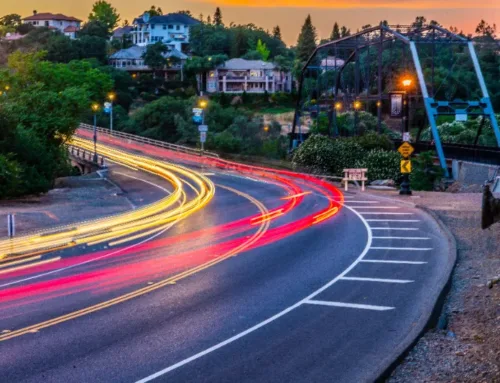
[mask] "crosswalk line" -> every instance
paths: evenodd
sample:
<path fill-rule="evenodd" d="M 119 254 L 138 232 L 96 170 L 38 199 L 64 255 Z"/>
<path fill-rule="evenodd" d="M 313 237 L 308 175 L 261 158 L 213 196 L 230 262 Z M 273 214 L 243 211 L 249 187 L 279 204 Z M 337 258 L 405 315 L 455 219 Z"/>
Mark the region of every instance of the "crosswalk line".
<path fill-rule="evenodd" d="M 362 304 L 349 303 L 341 302 L 328 301 L 312 300 L 308 300 L 308 301 L 303 302 L 307 304 L 318 305 L 336 307 L 349 308 L 369 310 L 380 311 L 386 311 L 395 309 L 394 307 L 374 305 Z"/>

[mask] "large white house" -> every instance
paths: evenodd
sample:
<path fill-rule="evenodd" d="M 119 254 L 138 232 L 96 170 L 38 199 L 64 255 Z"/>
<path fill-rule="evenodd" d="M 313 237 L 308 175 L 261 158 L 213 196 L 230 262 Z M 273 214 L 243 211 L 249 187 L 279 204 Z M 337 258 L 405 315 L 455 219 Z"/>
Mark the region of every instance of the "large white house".
<path fill-rule="evenodd" d="M 34 15 L 23 18 L 22 20 L 24 24 L 30 24 L 36 27 L 46 27 L 50 29 L 57 30 L 63 33 L 67 36 L 71 38 L 76 38 L 76 32 L 80 30 L 81 20 L 78 19 L 71 16 L 67 16 L 62 14 L 42 13 L 37 13 L 35 10 L 33 14 Z"/>
<path fill-rule="evenodd" d="M 239 58 L 235 58 L 227 61 L 213 70 L 208 72 L 206 81 L 208 93 L 224 92 L 225 93 L 260 93 L 291 92 L 292 88 L 292 76 L 291 72 L 281 70 L 276 64 L 259 60 L 247 60 Z"/>
<path fill-rule="evenodd" d="M 144 46 L 155 43 L 159 41 L 170 47 L 182 52 L 185 45 L 189 43 L 190 27 L 201 22 L 188 15 L 180 13 L 173 13 L 160 16 L 149 17 L 149 13 L 145 13 L 144 15 L 134 20 L 133 23 L 134 28 L 131 32 L 134 44 L 140 46 Z"/>

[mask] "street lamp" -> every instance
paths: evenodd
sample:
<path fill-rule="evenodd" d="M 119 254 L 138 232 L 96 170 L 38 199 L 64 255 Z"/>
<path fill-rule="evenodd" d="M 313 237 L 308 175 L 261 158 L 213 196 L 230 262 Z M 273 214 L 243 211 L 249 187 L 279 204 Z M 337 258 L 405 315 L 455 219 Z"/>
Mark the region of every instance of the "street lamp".
<path fill-rule="evenodd" d="M 355 109 L 354 116 L 354 130 L 355 134 L 357 133 L 358 119 L 358 112 L 361 108 L 362 105 L 360 101 L 358 100 L 356 100 L 353 105 L 354 109 Z"/>
<path fill-rule="evenodd" d="M 409 89 L 412 84 L 412 78 L 406 78 L 402 80 L 402 84 L 404 88 L 404 112 L 403 116 L 404 124 L 404 129 L 403 140 L 408 140 L 409 132 Z M 400 195 L 411 195 L 412 193 L 410 188 L 409 175 L 408 173 L 403 173 L 403 181 L 401 184 Z"/>
<path fill-rule="evenodd" d="M 111 91 L 108 95 L 108 99 L 110 103 L 110 112 L 109 110 L 110 116 L 110 133 L 112 136 L 113 132 L 113 103 L 116 98 L 116 94 L 112 92 Z"/>
<path fill-rule="evenodd" d="M 202 125 L 205 125 L 205 110 L 208 104 L 207 100 L 203 99 L 200 99 L 198 104 L 199 106 L 202 110 L 201 117 L 202 115 Z M 200 132 L 201 150 L 202 152 L 204 149 L 204 142 L 201 138 L 201 136 L 202 132 Z M 205 134 L 207 133 L 202 133 Z"/>
<path fill-rule="evenodd" d="M 263 130 L 266 132 L 270 131 L 269 130 L 269 126 L 265 125 L 267 126 L 264 126 Z"/>
<path fill-rule="evenodd" d="M 97 151 L 96 152 L 97 140 L 97 124 L 96 126 L 97 120 L 97 113 L 99 110 L 99 104 L 95 103 L 93 103 L 91 107 L 94 114 L 94 122 L 93 131 L 94 151 L 93 160 L 96 164 L 98 162 Z"/>

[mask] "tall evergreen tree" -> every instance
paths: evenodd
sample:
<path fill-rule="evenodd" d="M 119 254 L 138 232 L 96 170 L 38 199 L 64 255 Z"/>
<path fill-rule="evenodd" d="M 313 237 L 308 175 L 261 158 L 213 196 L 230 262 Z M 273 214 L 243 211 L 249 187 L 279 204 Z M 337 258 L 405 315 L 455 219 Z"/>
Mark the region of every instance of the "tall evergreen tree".
<path fill-rule="evenodd" d="M 241 57 L 247 52 L 248 48 L 248 41 L 247 37 L 244 32 L 243 28 L 237 28 L 236 33 L 234 38 L 234 42 L 232 45 L 231 56 L 235 58 L 237 58 Z"/>
<path fill-rule="evenodd" d="M 313 25 L 311 19 L 310 15 L 308 15 L 305 21 L 298 38 L 297 47 L 297 58 L 300 62 L 304 62 L 308 59 L 315 49 L 316 47 L 317 34 L 316 29 Z"/>
<path fill-rule="evenodd" d="M 222 26 L 223 24 L 222 15 L 221 11 L 219 7 L 217 7 L 214 14 L 213 19 L 213 24 L 217 26 Z"/>
<path fill-rule="evenodd" d="M 342 38 L 345 37 L 350 36 L 351 34 L 351 30 L 344 26 L 342 26 L 340 34 Z"/>
<path fill-rule="evenodd" d="M 282 37 L 281 32 L 279 25 L 277 25 L 273 28 L 272 35 L 273 37 L 281 41 L 282 41 Z"/>
<path fill-rule="evenodd" d="M 335 22 L 333 28 L 332 32 L 330 36 L 330 40 L 336 40 L 340 38 L 341 38 L 339 25 L 337 24 L 339 23 Z"/>

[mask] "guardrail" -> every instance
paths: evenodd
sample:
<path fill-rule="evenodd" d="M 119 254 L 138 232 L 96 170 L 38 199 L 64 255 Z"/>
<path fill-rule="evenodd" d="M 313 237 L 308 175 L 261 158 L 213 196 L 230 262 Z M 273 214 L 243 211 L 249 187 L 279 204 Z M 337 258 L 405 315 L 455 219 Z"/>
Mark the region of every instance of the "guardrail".
<path fill-rule="evenodd" d="M 97 163 L 93 161 L 94 153 L 95 152 L 84 149 L 83 149 L 73 145 L 68 144 L 65 146 L 67 146 L 69 153 L 75 157 L 83 160 L 99 167 L 104 167 L 105 165 L 103 156 L 98 154 L 97 157 Z"/>
<path fill-rule="evenodd" d="M 127 133 L 122 132 L 114 130 L 112 135 L 109 129 L 97 127 L 98 134 L 104 134 L 111 137 L 117 137 L 126 139 L 147 144 L 164 148 L 170 150 L 184 153 L 210 157 L 219 158 L 219 155 L 215 153 L 192 148 L 180 145 L 173 144 L 162 141 L 149 138 Z M 79 128 L 88 130 L 93 131 L 93 126 L 88 124 L 80 123 Z"/>

